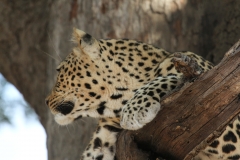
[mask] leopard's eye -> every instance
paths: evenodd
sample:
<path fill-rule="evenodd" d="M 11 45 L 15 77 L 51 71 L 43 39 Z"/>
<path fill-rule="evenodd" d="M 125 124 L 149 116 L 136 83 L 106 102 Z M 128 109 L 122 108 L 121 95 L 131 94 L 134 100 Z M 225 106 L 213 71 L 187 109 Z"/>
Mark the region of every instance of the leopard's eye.
<path fill-rule="evenodd" d="M 57 66 L 56 71 L 60 72 L 62 68 L 63 70 L 64 68 L 64 62 L 62 62 Z"/>
<path fill-rule="evenodd" d="M 61 72 L 60 71 L 62 67 L 61 63 L 56 69 L 57 72 Z"/>

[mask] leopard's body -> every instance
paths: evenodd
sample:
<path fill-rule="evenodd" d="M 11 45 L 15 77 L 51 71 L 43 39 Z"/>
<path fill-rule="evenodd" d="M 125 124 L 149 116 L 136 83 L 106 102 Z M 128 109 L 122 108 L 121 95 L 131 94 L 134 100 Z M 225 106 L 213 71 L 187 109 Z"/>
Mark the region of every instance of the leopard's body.
<path fill-rule="evenodd" d="M 50 94 L 45 101 L 50 108 L 55 117 L 56 122 L 62 125 L 66 125 L 81 117 L 90 117 L 99 118 L 99 124 L 90 143 L 87 147 L 81 159 L 86 160 L 91 159 L 102 160 L 113 160 L 115 156 L 117 135 L 123 129 L 137 130 L 153 119 L 161 108 L 160 103 L 160 99 L 170 91 L 180 84 L 182 73 L 178 72 L 171 61 L 173 57 L 171 53 L 148 44 L 142 43 L 132 40 L 117 40 L 113 39 L 109 40 L 98 40 L 82 31 L 74 29 L 74 40 L 78 45 L 57 68 L 59 72 L 56 84 Z M 195 158 L 196 160 L 209 158 L 230 159 L 233 157 L 240 157 L 240 143 L 239 141 L 240 125 L 237 119 L 231 129 L 231 124 L 218 140 L 216 140 L 208 147 L 197 156 Z M 201 57 L 191 52 L 182 52 L 182 53 L 195 59 L 204 72 L 212 68 L 212 64 Z"/>

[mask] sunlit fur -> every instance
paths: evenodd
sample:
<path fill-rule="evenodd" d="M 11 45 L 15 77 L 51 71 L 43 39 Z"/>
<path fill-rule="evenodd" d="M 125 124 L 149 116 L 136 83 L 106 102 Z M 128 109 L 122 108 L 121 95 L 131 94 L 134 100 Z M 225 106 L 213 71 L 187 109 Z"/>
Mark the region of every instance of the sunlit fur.
<path fill-rule="evenodd" d="M 154 118 L 157 113 L 160 109 L 160 99 L 179 84 L 182 74 L 177 72 L 171 61 L 174 55 L 162 49 L 157 48 L 151 45 L 132 40 L 118 40 L 114 39 L 108 40 L 98 40 L 82 31 L 74 28 L 73 40 L 77 45 L 61 64 L 57 68 L 59 73 L 55 85 L 50 94 L 46 99 L 46 102 L 54 116 L 57 123 L 61 125 L 66 125 L 81 117 L 89 117 L 100 118 L 98 127 L 90 143 L 83 154 L 82 159 L 98 159 L 113 160 L 116 150 L 116 141 L 118 133 L 123 129 L 139 129 Z M 222 142 L 215 148 L 210 146 L 200 153 L 196 158 L 196 160 L 206 156 L 211 158 L 216 157 L 224 159 L 235 156 L 239 153 L 239 148 L 229 153 L 225 153 L 221 152 L 221 145 L 225 145 L 222 140 L 228 133 L 229 127 L 218 140 Z M 195 59 L 204 72 L 212 68 L 212 64 L 201 57 L 191 52 L 180 52 Z M 240 127 L 236 126 L 240 123 L 236 121 L 234 134 L 238 134 L 237 131 Z M 64 104 L 69 102 L 75 106 L 68 105 L 64 106 Z M 213 149 L 219 153 L 214 153 Z"/>

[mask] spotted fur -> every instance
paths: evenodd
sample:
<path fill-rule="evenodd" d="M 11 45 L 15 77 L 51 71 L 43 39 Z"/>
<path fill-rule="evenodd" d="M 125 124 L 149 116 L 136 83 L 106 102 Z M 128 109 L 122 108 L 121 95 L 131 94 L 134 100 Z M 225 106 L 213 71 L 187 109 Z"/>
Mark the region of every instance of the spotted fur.
<path fill-rule="evenodd" d="M 90 35 L 77 29 L 74 29 L 73 37 L 74 41 L 77 45 L 61 64 L 57 67 L 58 75 L 56 83 L 50 95 L 46 98 L 46 102 L 54 116 L 57 123 L 61 125 L 66 125 L 82 117 L 90 117 L 99 118 L 99 124 L 95 132 L 91 141 L 83 154 L 81 159 L 86 160 L 112 160 L 115 158 L 117 134 L 123 129 L 137 130 L 153 119 L 161 108 L 160 103 L 161 98 L 181 83 L 181 77 L 182 73 L 177 72 L 172 62 L 173 54 L 148 44 L 132 40 L 118 40 L 114 39 L 108 40 L 97 40 Z M 220 140 L 216 140 L 196 157 L 197 160 L 203 156 L 209 156 L 222 157 L 232 159 L 238 156 L 239 151 L 230 145 L 237 144 L 239 134 L 239 124 L 234 122 L 232 131 L 229 127 L 222 136 L 224 143 Z M 180 52 L 183 54 L 194 58 L 201 67 L 204 72 L 212 68 L 212 64 L 196 54 L 189 52 Z"/>

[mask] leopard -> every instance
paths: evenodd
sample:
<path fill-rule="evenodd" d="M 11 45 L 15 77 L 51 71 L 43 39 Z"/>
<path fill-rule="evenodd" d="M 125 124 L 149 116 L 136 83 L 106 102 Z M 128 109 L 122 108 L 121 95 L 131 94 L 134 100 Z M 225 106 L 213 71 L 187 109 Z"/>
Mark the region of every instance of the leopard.
<path fill-rule="evenodd" d="M 56 122 L 60 125 L 67 125 L 83 117 L 90 117 L 98 119 L 98 125 L 90 141 L 82 155 L 78 157 L 82 160 L 112 160 L 116 159 L 116 143 L 119 133 L 124 130 L 137 130 L 143 127 L 154 119 L 161 108 L 160 102 L 163 97 L 167 95 L 181 84 L 183 74 L 176 69 L 172 61 L 174 53 L 180 53 L 188 57 L 192 57 L 197 62 L 201 69 L 201 72 L 206 72 L 213 68 L 213 64 L 202 57 L 190 51 L 174 52 L 173 53 L 146 43 L 128 39 L 96 39 L 91 35 L 81 30 L 74 28 L 72 41 L 76 44 L 72 50 L 56 69 L 58 73 L 56 82 L 52 90 L 45 100 L 46 104 L 50 109 Z M 220 159 L 240 159 L 240 147 L 239 143 L 240 129 L 240 117 L 232 123 L 228 125 L 226 129 L 219 138 L 215 139 L 212 143 L 197 155 L 193 160 Z"/>

